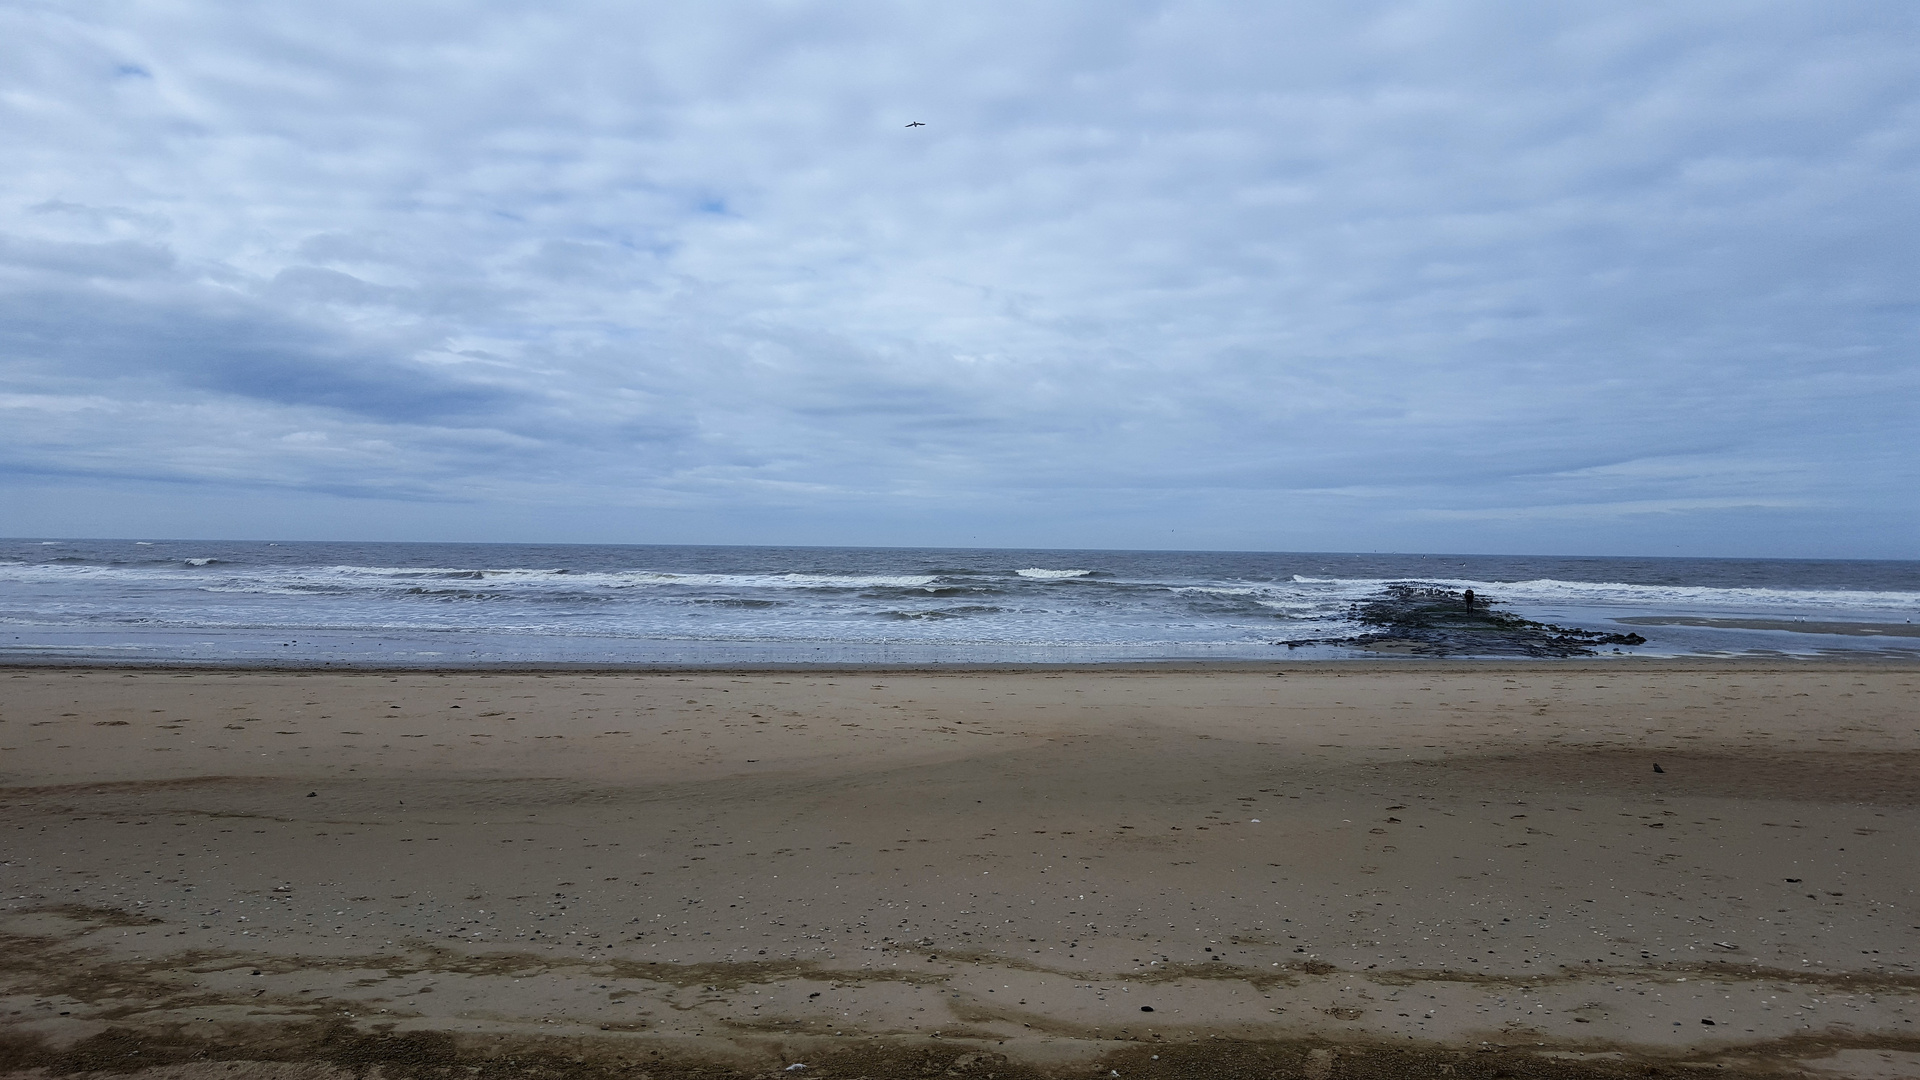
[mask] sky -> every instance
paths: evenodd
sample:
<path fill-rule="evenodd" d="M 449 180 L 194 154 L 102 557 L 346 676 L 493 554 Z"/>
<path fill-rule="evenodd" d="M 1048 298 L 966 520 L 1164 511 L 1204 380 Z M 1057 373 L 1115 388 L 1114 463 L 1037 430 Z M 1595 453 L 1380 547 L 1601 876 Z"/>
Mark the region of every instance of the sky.
<path fill-rule="evenodd" d="M 254 2 L 0 0 L 0 535 L 1391 551 L 1917 558 L 1920 549 L 1920 5 L 1886 2 L 991 2 Z"/>

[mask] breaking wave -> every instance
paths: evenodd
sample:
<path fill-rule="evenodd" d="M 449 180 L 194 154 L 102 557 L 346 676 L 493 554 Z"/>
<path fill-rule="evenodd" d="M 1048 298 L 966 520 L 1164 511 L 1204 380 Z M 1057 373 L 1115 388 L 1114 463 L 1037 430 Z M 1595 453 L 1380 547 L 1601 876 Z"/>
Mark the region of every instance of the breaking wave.
<path fill-rule="evenodd" d="M 1520 616 L 1563 625 L 1606 627 L 1612 619 L 1653 615 L 1883 622 L 1920 621 L 1920 564 L 1813 564 L 1798 562 L 1056 551 L 372 544 L 265 544 L 232 542 L 0 541 L 0 623 L 21 655 L 70 639 L 78 655 L 116 655 L 131 641 L 162 655 L 331 657 L 317 641 L 354 641 L 364 657 L 413 654 L 619 662 L 668 655 L 689 662 L 741 654 L 733 646 L 793 662 L 867 658 L 1004 661 L 1079 658 L 1273 657 L 1280 641 L 1356 634 L 1355 610 L 1393 584 L 1474 591 Z M 1694 626 L 1643 626 L 1653 649 L 1753 648 L 1751 632 Z M 1768 648 L 1785 648 L 1809 633 L 1766 638 Z M 1856 636 L 1847 647 L 1895 648 Z"/>

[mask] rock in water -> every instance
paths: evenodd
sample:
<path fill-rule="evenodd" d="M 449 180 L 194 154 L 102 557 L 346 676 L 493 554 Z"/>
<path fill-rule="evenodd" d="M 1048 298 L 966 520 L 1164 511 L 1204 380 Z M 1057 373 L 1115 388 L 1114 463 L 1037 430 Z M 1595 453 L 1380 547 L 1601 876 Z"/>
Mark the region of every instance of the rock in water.
<path fill-rule="evenodd" d="M 1293 640 L 1279 643 L 1294 647 L 1312 644 L 1333 644 L 1420 655 L 1526 656 L 1556 658 L 1590 655 L 1600 645 L 1642 645 L 1646 640 L 1638 634 L 1611 634 L 1538 622 L 1495 609 L 1493 600 L 1476 596 L 1470 605 L 1462 602 L 1465 595 L 1443 588 L 1412 583 L 1386 585 L 1375 597 L 1352 606 L 1347 616 L 1376 630 L 1346 638 Z"/>

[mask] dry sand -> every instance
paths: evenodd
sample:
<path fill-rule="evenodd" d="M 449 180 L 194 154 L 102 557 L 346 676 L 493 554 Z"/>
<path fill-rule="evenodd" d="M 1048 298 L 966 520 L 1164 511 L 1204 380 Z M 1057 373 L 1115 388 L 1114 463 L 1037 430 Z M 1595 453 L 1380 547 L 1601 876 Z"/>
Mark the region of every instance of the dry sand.
<path fill-rule="evenodd" d="M 1920 671 L 1902 665 L 1629 663 L 1291 665 L 1260 669 L 1098 671 L 431 674 L 18 670 L 0 677 L 0 1074 L 126 1071 L 151 1077 L 520 1076 L 1385 1076 L 1640 1076 L 1658 1070 L 1920 1077 Z"/>

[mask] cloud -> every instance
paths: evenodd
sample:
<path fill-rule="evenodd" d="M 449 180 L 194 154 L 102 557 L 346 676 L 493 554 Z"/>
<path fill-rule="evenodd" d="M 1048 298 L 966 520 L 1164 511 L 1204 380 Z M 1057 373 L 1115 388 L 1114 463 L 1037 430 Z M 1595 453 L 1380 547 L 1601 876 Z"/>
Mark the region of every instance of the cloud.
<path fill-rule="evenodd" d="M 1003 543 L 1159 544 L 1169 515 L 1225 546 L 1578 547 L 1594 536 L 1567 507 L 1631 507 L 1652 545 L 1734 527 L 1749 551 L 1912 553 L 1919 475 L 1905 444 L 1920 391 L 1915 361 L 1920 85 L 1903 47 L 1920 16 L 1891 5 L 1368 3 L 1331 8 L 1186 2 L 909 8 L 879 3 L 261 5 L 235 12 L 129 0 L 84 9 L 13 7 L 0 13 L 0 77 L 14 201 L 0 206 L 0 389 L 23 401 L 114 402 L 114 409 L 38 406 L 0 437 L 0 466 L 27 478 L 77 471 L 101 482 L 361 493 L 525 507 L 677 507 L 676 538 L 969 543 L 981 519 Z M 642 513 L 614 531 L 658 527 Z"/>
<path fill-rule="evenodd" d="M 1638 500 L 1625 502 L 1580 504 L 1559 506 L 1535 505 L 1463 510 L 1434 509 L 1425 511 L 1425 515 L 1436 519 L 1455 521 L 1586 521 L 1642 517 L 1656 515 L 1692 515 L 1705 511 L 1799 509 L 1809 506 L 1806 500 L 1714 498 L 1696 499 Z"/>
<path fill-rule="evenodd" d="M 505 389 L 440 371 L 416 358 L 358 339 L 338 326 L 316 325 L 257 304 L 175 287 L 138 295 L 84 287 L 22 290 L 0 297 L 0 342 L 18 379 L 37 369 L 64 379 L 151 380 L 177 387 L 289 406 L 325 406 L 342 412 L 400 422 L 432 422 L 497 415 L 513 404 Z M 110 277 L 130 264 L 141 270 L 166 263 L 138 250 L 129 255 L 122 245 L 65 245 L 72 250 L 96 249 L 90 256 L 63 251 L 59 270 Z"/>
<path fill-rule="evenodd" d="M 133 241 L 115 241 L 100 243 L 80 243 L 0 235 L 0 265 L 33 277 L 49 278 L 70 277 L 85 279 L 134 279 L 154 276 L 170 270 L 174 263 L 173 253 L 163 246 Z"/>

